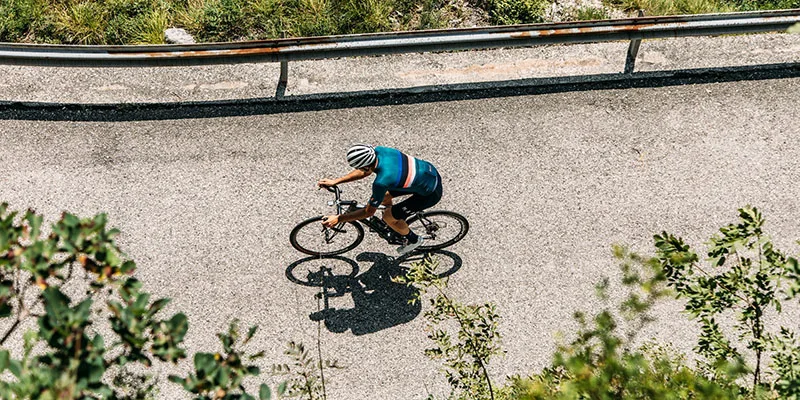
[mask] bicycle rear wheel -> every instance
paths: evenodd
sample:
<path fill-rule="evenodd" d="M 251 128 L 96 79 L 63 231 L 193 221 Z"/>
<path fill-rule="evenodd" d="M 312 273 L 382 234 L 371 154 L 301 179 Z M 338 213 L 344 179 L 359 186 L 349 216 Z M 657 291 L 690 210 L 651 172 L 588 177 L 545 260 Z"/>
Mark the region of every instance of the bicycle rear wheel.
<path fill-rule="evenodd" d="M 314 256 L 328 256 L 341 254 L 351 250 L 360 244 L 364 237 L 364 229 L 357 223 L 352 221 L 347 223 L 342 223 L 332 228 L 324 227 L 320 222 L 323 217 L 320 216 L 308 219 L 300 223 L 294 228 L 290 234 L 290 242 L 294 248 L 303 253 Z"/>
<path fill-rule="evenodd" d="M 412 230 L 425 239 L 424 244 L 417 248 L 417 251 L 436 250 L 450 246 L 459 241 L 465 236 L 469 229 L 469 224 L 466 218 L 454 212 L 446 211 L 427 211 L 423 213 L 422 218 L 417 214 L 409 218 L 407 222 Z"/>

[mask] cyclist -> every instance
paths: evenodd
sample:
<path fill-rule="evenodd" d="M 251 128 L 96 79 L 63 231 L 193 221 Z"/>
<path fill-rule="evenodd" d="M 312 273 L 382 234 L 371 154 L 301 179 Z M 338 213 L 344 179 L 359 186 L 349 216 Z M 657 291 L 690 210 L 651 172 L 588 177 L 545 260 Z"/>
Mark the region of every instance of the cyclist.
<path fill-rule="evenodd" d="M 354 170 L 342 177 L 335 179 L 320 179 L 317 186 L 327 187 L 362 179 L 375 172 L 376 176 L 372 186 L 372 195 L 365 208 L 340 215 L 330 215 L 323 218 L 323 226 L 332 227 L 340 223 L 363 219 L 373 216 L 379 205 L 383 204 L 386 208 L 383 213 L 383 219 L 387 225 L 404 238 L 404 244 L 397 248 L 398 253 L 405 254 L 413 250 L 422 244 L 423 238 L 411 231 L 405 220 L 413 213 L 429 208 L 438 203 L 442 195 L 442 180 L 436 168 L 429 162 L 409 156 L 394 148 L 378 146 L 374 147 L 367 144 L 356 144 L 349 148 L 346 159 Z M 412 195 L 396 205 L 392 204 L 393 197 Z"/>

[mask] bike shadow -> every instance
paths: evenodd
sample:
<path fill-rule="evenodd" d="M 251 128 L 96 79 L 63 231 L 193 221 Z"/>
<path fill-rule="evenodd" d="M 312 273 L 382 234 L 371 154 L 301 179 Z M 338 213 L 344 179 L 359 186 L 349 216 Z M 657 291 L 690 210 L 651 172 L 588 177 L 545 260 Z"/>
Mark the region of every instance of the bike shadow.
<path fill-rule="evenodd" d="M 305 286 L 319 287 L 320 291 L 315 296 L 321 304 L 319 310 L 311 313 L 308 317 L 314 321 L 322 321 L 328 330 L 335 333 L 342 333 L 348 331 L 355 335 L 368 334 L 406 323 L 417 317 L 421 311 L 421 302 L 416 302 L 412 305 L 410 301 L 419 293 L 417 288 L 405 284 L 393 282 L 393 278 L 405 274 L 410 264 L 421 260 L 428 254 L 438 256 L 440 264 L 439 276 L 444 277 L 455 273 L 462 265 L 461 257 L 452 252 L 440 250 L 427 253 L 414 254 L 395 258 L 381 253 L 373 252 L 364 252 L 357 255 L 355 260 L 340 256 L 322 258 L 318 257 L 309 257 L 296 261 L 287 267 L 286 276 L 291 281 Z M 352 307 L 338 308 L 330 304 L 347 295 L 352 295 Z M 359 274 L 359 263 L 372 263 L 364 272 Z"/>

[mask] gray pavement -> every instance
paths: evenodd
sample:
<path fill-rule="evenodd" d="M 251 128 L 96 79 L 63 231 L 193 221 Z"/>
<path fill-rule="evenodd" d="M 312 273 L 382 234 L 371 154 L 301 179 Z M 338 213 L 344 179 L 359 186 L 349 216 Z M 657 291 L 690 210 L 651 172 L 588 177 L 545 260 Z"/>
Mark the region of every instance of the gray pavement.
<path fill-rule="evenodd" d="M 467 238 L 450 249 L 462 265 L 450 278 L 452 296 L 466 302 L 497 302 L 506 354 L 494 362 L 490 370 L 499 383 L 506 375 L 527 373 L 548 363 L 558 331 L 570 332 L 572 310 L 598 310 L 592 287 L 603 276 L 619 276 L 610 245 L 620 242 L 642 252 L 652 252 L 651 235 L 666 229 L 699 246 L 722 224 L 734 221 L 736 208 L 753 203 L 769 218 L 766 228 L 781 248 L 797 254 L 800 158 L 798 111 L 800 80 L 792 75 L 749 79 L 747 73 L 736 79 L 675 85 L 663 80 L 643 86 L 508 94 L 475 99 L 430 97 L 425 101 L 317 107 L 308 111 L 270 112 L 267 107 L 223 117 L 128 121 L 100 111 L 81 121 L 14 119 L 14 112 L 0 112 L 1 199 L 17 209 L 32 207 L 54 220 L 64 209 L 85 216 L 107 211 L 112 225 L 122 229 L 121 244 L 139 265 L 139 276 L 155 295 L 174 298 L 168 311 L 185 311 L 191 320 L 186 345 L 192 350 L 217 348 L 216 336 L 233 316 L 262 328 L 251 347 L 268 350 L 265 363 L 284 362 L 283 343 L 291 339 L 315 346 L 319 325 L 308 316 L 318 310 L 317 290 L 286 279 L 287 268 L 305 257 L 288 244 L 289 231 L 301 219 L 327 212 L 328 193 L 313 188 L 317 178 L 346 173 L 342 153 L 354 140 L 393 146 L 435 163 L 444 176 L 445 197 L 438 207 L 463 213 L 473 226 Z M 327 373 L 329 399 L 424 399 L 429 393 L 443 395 L 448 387 L 435 362 L 426 359 L 421 351 L 427 345 L 422 310 L 405 305 L 410 292 L 385 280 L 394 248 L 370 236 L 361 247 L 345 256 L 358 266 L 366 291 L 334 298 L 320 337 L 325 358 L 335 358 L 347 368 Z M 320 91 L 356 91 L 395 87 L 377 78 L 403 79 L 399 69 L 418 78 L 405 86 L 516 79 L 562 73 L 561 67 L 578 68 L 590 58 L 592 68 L 569 73 L 606 74 L 622 70 L 625 43 L 583 47 L 582 57 L 574 47 L 545 49 L 565 52 L 559 62 L 536 54 L 537 49 L 408 56 L 332 61 L 313 69 L 294 68 L 288 94 L 311 94 Z M 204 69 L 201 75 L 153 71 L 70 70 L 0 67 L 2 100 L 76 103 L 198 101 L 271 96 L 275 88 L 255 84 L 278 74 L 251 75 L 252 70 L 274 67 L 246 65 Z M 797 62 L 798 41 L 793 37 L 766 35 L 680 42 L 658 41 L 642 44 L 640 68 L 666 69 Z M 659 321 L 641 335 L 672 341 L 680 350 L 691 350 L 694 331 L 675 303 L 658 307 Z M 345 193 L 359 199 L 368 197 L 367 181 L 345 186 Z M 203 89 L 198 85 L 246 81 L 247 85 L 232 89 Z M 182 398 L 180 389 L 165 382 L 159 398 Z M 314 88 L 311 78 L 304 89 L 301 76 L 327 76 Z M 175 97 L 163 89 L 198 84 Z M 319 261 L 309 260 L 292 270 L 317 269 Z M 349 70 L 349 80 L 332 80 L 344 69 Z"/>

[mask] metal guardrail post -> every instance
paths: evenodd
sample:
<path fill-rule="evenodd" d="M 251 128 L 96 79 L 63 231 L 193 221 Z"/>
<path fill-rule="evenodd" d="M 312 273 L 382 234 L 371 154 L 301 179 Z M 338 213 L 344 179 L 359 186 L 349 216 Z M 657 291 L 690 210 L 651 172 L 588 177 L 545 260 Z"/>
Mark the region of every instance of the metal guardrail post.
<path fill-rule="evenodd" d="M 628 48 L 625 66 L 624 73 L 629 74 L 633 73 L 635 65 L 635 61 L 637 56 L 641 41 L 641 39 L 633 39 L 630 43 Z M 639 10 L 638 17 L 644 17 L 644 10 Z"/>
<path fill-rule="evenodd" d="M 275 97 L 279 99 L 284 96 L 288 81 L 288 61 L 280 61 L 280 75 L 278 83 Z"/>

